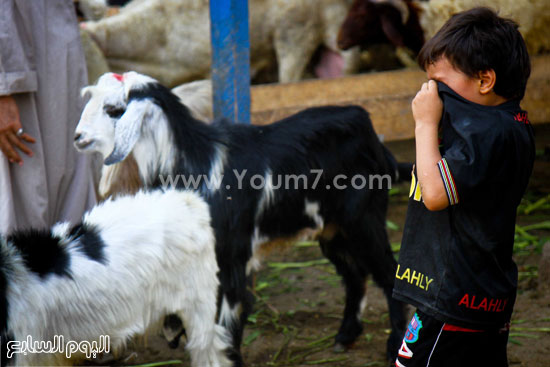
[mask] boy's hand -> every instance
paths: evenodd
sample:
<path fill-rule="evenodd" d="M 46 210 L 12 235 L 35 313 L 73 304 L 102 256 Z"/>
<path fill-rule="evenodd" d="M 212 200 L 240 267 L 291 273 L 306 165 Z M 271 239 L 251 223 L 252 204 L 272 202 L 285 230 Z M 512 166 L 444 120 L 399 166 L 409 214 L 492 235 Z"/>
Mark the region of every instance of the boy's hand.
<path fill-rule="evenodd" d="M 443 109 L 443 104 L 438 94 L 437 83 L 433 80 L 429 80 L 428 82 L 423 84 L 420 90 L 416 95 L 412 102 L 412 111 L 416 126 L 417 127 L 425 125 L 436 127 L 436 129 L 441 118 Z"/>
<path fill-rule="evenodd" d="M 435 81 L 431 80 L 423 84 L 421 89 L 415 97 L 412 103 L 413 116 L 415 120 L 416 164 L 417 179 L 421 187 L 422 197 L 424 204 L 428 210 L 441 210 L 450 205 L 446 195 L 446 191 L 437 163 L 442 159 L 438 145 L 438 125 L 442 115 L 443 107 L 443 103 L 439 97 L 437 85 Z"/>

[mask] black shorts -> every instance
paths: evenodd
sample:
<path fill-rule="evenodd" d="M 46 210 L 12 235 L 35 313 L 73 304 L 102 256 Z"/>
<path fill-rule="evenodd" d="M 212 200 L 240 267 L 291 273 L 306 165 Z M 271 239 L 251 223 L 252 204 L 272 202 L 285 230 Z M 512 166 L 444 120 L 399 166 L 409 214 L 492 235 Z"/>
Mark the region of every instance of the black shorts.
<path fill-rule="evenodd" d="M 508 338 L 508 326 L 500 330 L 476 330 L 461 328 L 444 323 L 417 310 L 408 327 L 394 366 L 403 367 L 489 367 L 508 367 L 506 349 Z"/>

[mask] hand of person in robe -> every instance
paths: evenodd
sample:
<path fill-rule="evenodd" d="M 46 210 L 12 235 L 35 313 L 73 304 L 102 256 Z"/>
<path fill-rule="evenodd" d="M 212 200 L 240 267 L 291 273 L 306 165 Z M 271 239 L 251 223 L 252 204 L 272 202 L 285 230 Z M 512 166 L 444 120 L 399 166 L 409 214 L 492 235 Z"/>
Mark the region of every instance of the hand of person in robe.
<path fill-rule="evenodd" d="M 35 139 L 23 131 L 19 115 L 19 111 L 16 102 L 12 96 L 0 96 L 0 149 L 10 162 L 22 165 L 23 161 L 17 150 L 19 150 L 32 158 L 33 152 L 23 143 L 35 143 Z"/>

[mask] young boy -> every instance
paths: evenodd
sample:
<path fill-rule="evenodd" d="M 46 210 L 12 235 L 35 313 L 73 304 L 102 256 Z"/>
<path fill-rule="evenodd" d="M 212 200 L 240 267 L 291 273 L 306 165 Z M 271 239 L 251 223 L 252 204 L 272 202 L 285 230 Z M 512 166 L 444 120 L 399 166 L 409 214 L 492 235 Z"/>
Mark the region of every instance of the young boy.
<path fill-rule="evenodd" d="M 517 268 L 512 258 L 516 212 L 531 173 L 535 154 L 533 133 L 526 114 L 519 106 L 530 74 L 530 62 L 523 39 L 513 21 L 501 18 L 489 8 L 475 8 L 453 16 L 420 51 L 419 63 L 431 81 L 424 84 L 412 102 L 416 141 L 416 167 L 413 176 L 408 210 L 393 297 L 416 306 L 417 310 L 407 329 L 395 366 L 469 366 L 507 366 L 506 344 L 517 284 Z"/>

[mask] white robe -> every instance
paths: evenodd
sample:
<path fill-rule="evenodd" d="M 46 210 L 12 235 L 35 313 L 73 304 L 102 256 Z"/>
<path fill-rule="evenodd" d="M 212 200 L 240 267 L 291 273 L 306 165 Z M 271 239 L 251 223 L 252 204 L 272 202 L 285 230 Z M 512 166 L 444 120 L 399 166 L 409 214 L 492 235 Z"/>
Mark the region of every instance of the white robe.
<path fill-rule="evenodd" d="M 47 227 L 60 220 L 79 221 L 83 213 L 96 203 L 96 199 L 91 161 L 92 157 L 79 154 L 73 146 L 73 136 L 84 102 L 80 96 L 80 90 L 87 82 L 86 66 L 80 42 L 79 29 L 72 0 L 0 0 L 0 95 L 13 95 L 18 106 L 24 131 L 36 139 L 36 144 L 27 144 L 34 153 L 33 158 L 19 152 L 25 163 L 21 166 L 9 163 L 6 157 L 0 152 L 0 233 L 6 233 L 16 228 Z"/>

